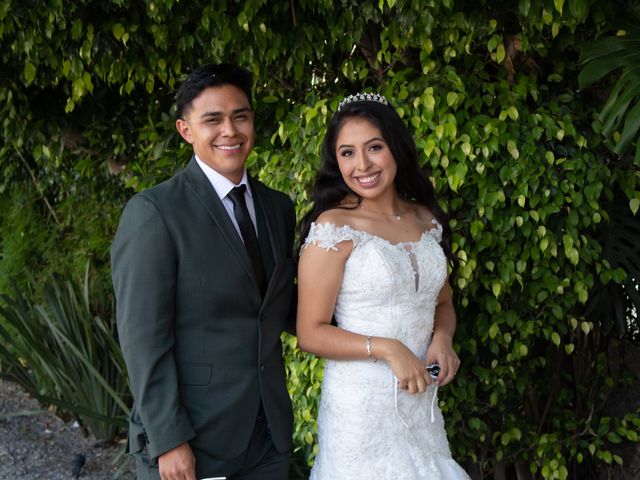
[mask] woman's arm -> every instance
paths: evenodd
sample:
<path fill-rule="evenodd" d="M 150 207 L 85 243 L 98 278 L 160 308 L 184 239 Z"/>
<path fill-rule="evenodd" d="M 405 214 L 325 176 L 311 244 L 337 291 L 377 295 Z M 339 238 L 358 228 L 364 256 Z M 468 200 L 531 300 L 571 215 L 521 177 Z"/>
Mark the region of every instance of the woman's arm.
<path fill-rule="evenodd" d="M 447 384 L 452 381 L 460 365 L 460 361 L 452 346 L 457 323 L 455 310 L 452 299 L 452 291 L 448 280 L 440 291 L 438 298 L 438 302 L 435 311 L 433 336 L 426 357 L 427 364 L 436 363 L 440 365 L 441 370 L 437 380 L 438 384 L 442 386 Z"/>

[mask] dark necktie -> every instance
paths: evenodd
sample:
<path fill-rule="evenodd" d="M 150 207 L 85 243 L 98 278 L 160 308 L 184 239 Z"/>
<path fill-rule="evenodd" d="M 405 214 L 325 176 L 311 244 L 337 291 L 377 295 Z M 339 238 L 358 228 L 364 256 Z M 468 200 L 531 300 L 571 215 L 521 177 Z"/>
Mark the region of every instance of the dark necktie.
<path fill-rule="evenodd" d="M 229 192 L 228 197 L 232 202 L 234 207 L 233 210 L 246 249 L 253 266 L 260 292 L 264 294 L 266 279 L 256 232 L 247 207 L 244 194 L 246 187 L 244 184 L 234 188 Z"/>

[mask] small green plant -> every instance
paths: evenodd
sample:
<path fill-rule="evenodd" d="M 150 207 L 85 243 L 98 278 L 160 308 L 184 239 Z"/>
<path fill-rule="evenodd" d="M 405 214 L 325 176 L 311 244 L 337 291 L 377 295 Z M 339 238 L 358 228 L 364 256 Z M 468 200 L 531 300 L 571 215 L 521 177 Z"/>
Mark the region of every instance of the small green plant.
<path fill-rule="evenodd" d="M 13 296 L 3 295 L 0 316 L 3 320 L 0 324 L 0 377 L 16 382 L 42 403 L 54 405 L 63 411 L 72 412 L 93 434 L 100 441 L 111 441 L 126 424 L 128 413 L 129 393 L 125 366 L 116 338 L 110 297 L 106 296 L 100 300 L 91 301 L 89 271 L 87 267 L 83 288 L 78 287 L 71 281 L 52 277 L 44 286 L 42 297 L 35 295 L 35 287 L 23 292 L 16 287 L 13 288 Z"/>

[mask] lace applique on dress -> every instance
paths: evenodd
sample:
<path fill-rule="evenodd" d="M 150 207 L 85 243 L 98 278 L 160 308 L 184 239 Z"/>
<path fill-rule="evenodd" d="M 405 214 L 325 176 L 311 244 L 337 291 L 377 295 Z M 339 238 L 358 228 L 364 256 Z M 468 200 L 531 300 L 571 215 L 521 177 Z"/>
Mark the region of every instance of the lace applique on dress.
<path fill-rule="evenodd" d="M 358 239 L 363 232 L 359 232 L 353 229 L 348 225 L 341 226 L 339 227 L 331 223 L 318 223 L 312 222 L 309 233 L 301 249 L 303 249 L 312 244 L 327 250 L 337 250 L 336 245 L 344 241 L 353 241 L 355 247 Z"/>
<path fill-rule="evenodd" d="M 442 241 L 443 228 L 441 224 L 434 218 L 434 219 L 430 222 L 436 226 L 428 231 L 428 233 L 432 235 L 438 243 L 441 243 Z"/>

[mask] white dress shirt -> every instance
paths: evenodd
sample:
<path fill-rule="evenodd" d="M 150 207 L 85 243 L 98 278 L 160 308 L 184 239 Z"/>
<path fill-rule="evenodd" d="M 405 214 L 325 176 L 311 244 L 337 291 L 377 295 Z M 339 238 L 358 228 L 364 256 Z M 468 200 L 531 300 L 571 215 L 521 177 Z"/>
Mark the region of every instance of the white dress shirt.
<path fill-rule="evenodd" d="M 248 180 L 246 168 L 239 184 L 237 185 L 203 162 L 195 155 L 196 161 L 207 177 L 226 210 L 233 224 L 241 239 L 243 239 L 233 211 L 233 203 L 228 196 L 232 189 L 241 185 L 245 185 L 246 189 L 244 194 L 247 207 L 257 235 L 257 227 L 255 209 L 252 192 Z"/>

